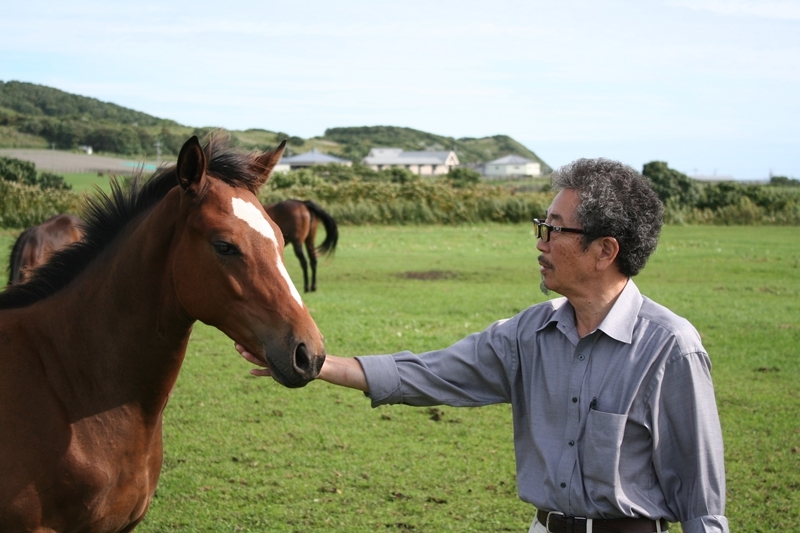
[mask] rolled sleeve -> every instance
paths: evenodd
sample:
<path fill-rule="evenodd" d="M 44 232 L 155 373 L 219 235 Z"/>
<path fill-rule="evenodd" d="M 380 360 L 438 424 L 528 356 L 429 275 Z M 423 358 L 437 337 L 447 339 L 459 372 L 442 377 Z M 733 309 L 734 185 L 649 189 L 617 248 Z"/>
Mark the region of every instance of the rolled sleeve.
<path fill-rule="evenodd" d="M 478 406 L 510 401 L 510 382 L 509 377 L 517 366 L 516 321 L 497 321 L 481 333 L 471 335 L 445 349 L 416 354 L 406 351 L 388 355 L 356 357 L 364 370 L 369 391 L 367 395 L 372 401 L 372 406 L 399 403 L 420 406 L 444 405 L 457 406 Z"/>
<path fill-rule="evenodd" d="M 371 399 L 372 407 L 388 404 L 396 404 L 402 402 L 402 394 L 400 384 L 400 378 L 396 363 L 392 355 L 375 355 L 373 356 L 361 356 L 355 358 L 361 365 L 365 373 L 369 391 L 366 395 Z"/>
<path fill-rule="evenodd" d="M 729 533 L 729 525 L 726 516 L 710 515 L 700 517 L 681 523 L 683 533 Z"/>

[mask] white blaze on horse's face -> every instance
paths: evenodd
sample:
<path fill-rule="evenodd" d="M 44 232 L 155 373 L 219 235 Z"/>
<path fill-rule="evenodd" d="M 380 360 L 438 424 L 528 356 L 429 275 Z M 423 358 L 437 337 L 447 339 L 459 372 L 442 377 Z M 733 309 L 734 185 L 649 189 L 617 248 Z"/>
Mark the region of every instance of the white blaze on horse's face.
<path fill-rule="evenodd" d="M 239 198 L 232 198 L 232 206 L 234 215 L 245 222 L 253 229 L 273 243 L 276 248 L 276 260 L 278 269 L 286 281 L 288 285 L 292 295 L 299 305 L 303 305 L 301 297 L 290 277 L 281 258 L 277 239 L 273 229 L 260 210 L 253 204 Z"/>

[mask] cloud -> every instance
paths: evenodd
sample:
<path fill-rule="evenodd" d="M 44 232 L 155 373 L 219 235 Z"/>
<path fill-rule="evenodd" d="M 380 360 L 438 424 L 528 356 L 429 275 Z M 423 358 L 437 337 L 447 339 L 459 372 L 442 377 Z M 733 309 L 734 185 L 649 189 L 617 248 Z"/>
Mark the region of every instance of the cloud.
<path fill-rule="evenodd" d="M 800 21 L 800 2 L 792 0 L 674 0 L 666 4 L 674 7 L 683 7 L 699 11 L 708 11 L 724 15 L 743 16 L 753 16 L 766 19 L 787 20 Z"/>

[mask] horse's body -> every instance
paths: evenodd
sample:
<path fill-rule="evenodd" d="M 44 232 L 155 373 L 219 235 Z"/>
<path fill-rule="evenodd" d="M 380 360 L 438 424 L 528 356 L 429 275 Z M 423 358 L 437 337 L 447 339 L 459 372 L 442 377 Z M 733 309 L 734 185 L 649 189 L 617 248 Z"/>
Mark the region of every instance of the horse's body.
<path fill-rule="evenodd" d="M 182 148 L 176 167 L 161 171 L 140 188 L 136 182 L 130 194 L 115 187 L 112 196 L 92 202 L 83 240 L 55 254 L 53 261 L 37 269 L 29 282 L 7 288 L 0 297 L 0 532 L 130 532 L 143 518 L 154 493 L 162 462 L 162 414 L 179 372 L 195 319 L 214 326 L 267 362 L 274 378 L 286 386 L 300 387 L 317 376 L 325 356 L 322 337 L 286 273 L 282 260 L 283 245 L 277 228 L 266 216 L 255 195 L 280 157 L 283 147 L 256 157 L 233 152 L 213 141 L 203 149 L 194 136 Z"/>
<path fill-rule="evenodd" d="M 303 201 L 290 199 L 274 204 L 264 206 L 267 213 L 280 228 L 284 237 L 285 245 L 291 243 L 295 254 L 299 261 L 303 271 L 305 292 L 316 290 L 317 254 L 322 255 L 334 252 L 338 239 L 338 228 L 334 218 L 313 202 L 309 200 Z M 318 224 L 321 219 L 326 231 L 326 238 L 319 247 L 315 247 L 315 238 Z M 305 257 L 303 250 L 304 243 L 308 254 L 308 262 Z M 311 282 L 309 284 L 308 263 L 311 267 Z"/>
<path fill-rule="evenodd" d="M 17 238 L 11 250 L 9 266 L 9 285 L 25 282 L 30 275 L 30 270 L 46 262 L 54 252 L 69 244 L 81 239 L 83 232 L 81 227 L 82 222 L 79 217 L 68 214 L 61 214 L 52 217 L 39 225 L 28 228 Z"/>

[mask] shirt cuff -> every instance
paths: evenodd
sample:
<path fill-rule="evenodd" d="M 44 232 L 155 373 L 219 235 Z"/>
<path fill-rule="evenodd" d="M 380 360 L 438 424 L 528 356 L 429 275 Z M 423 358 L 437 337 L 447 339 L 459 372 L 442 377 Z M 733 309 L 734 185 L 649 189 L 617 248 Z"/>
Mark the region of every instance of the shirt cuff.
<path fill-rule="evenodd" d="M 355 358 L 360 363 L 365 374 L 369 391 L 367 395 L 372 401 L 372 407 L 376 407 L 380 405 L 402 403 L 402 394 L 400 388 L 400 378 L 394 358 L 390 355 L 376 355 L 374 356 L 360 356 Z"/>
<path fill-rule="evenodd" d="M 684 522 L 681 522 L 683 533 L 730 533 L 728 521 L 725 516 L 713 515 L 707 515 Z"/>

